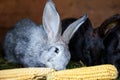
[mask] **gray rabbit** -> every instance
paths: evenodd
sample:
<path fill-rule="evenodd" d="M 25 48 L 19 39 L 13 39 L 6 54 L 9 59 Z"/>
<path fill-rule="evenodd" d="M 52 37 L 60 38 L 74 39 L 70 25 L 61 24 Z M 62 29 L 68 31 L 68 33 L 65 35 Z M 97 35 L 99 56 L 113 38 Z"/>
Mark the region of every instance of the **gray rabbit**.
<path fill-rule="evenodd" d="M 14 26 L 6 35 L 4 43 L 5 57 L 9 62 L 13 62 L 21 64 L 25 67 L 46 67 L 53 68 L 57 70 L 59 70 L 66 69 L 66 65 L 67 65 L 69 61 L 71 56 L 69 51 L 68 46 L 69 41 L 74 34 L 77 29 L 84 23 L 87 18 L 87 15 L 85 15 L 76 21 L 69 25 L 69 27 L 65 30 L 63 34 L 61 36 L 61 30 L 62 30 L 60 18 L 58 13 L 52 0 L 47 0 L 43 13 L 43 25 L 36 25 L 35 23 L 28 19 L 24 19 L 14 25 Z"/>

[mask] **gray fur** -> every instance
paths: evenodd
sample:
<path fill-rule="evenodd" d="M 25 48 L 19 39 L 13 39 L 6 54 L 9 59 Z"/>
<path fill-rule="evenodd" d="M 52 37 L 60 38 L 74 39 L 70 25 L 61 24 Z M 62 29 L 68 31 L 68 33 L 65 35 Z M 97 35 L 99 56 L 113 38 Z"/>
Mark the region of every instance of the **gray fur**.
<path fill-rule="evenodd" d="M 68 63 L 70 59 L 70 53 L 68 49 L 68 45 L 65 41 L 63 37 L 61 35 L 61 23 L 60 18 L 56 10 L 53 2 L 51 1 L 53 0 L 48 0 L 45 7 L 43 15 L 43 25 L 36 25 L 35 23 L 28 19 L 24 19 L 15 24 L 13 28 L 9 31 L 8 32 L 6 35 L 4 43 L 5 57 L 8 61 L 17 63 L 21 64 L 25 67 L 48 67 L 53 68 L 57 70 L 61 70 L 66 68 L 66 66 Z M 80 23 L 77 23 L 76 26 L 79 25 L 79 26 L 82 25 L 87 18 L 88 17 L 84 17 L 86 16 L 82 17 Z M 74 33 L 76 30 L 73 29 L 73 31 L 71 30 L 67 30 L 66 33 Z M 49 16 L 49 13 L 53 13 L 55 14 L 50 14 Z M 74 26 L 76 22 L 74 22 L 73 25 Z M 67 31 L 71 31 L 72 32 L 67 32 Z M 53 29 L 55 28 L 56 30 Z M 45 23 L 44 21 L 45 19 Z M 52 37 L 53 35 L 53 39 Z M 71 25 L 72 27 L 72 24 Z"/>

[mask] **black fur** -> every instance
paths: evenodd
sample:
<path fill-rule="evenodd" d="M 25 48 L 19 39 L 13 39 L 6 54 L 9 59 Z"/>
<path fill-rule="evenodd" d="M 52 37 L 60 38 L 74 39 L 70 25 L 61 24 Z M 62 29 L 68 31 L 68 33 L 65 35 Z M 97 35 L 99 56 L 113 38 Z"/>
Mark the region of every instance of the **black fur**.
<path fill-rule="evenodd" d="M 104 21 L 99 27 L 94 29 L 90 20 L 88 18 L 86 21 L 76 32 L 70 41 L 69 45 L 69 49 L 71 53 L 71 60 L 74 61 L 79 61 L 81 60 L 85 65 L 90 66 L 98 65 L 103 64 L 112 64 L 116 66 L 120 75 L 120 15 L 118 14 L 116 14 L 109 18 Z M 74 21 L 78 19 L 72 18 L 67 18 L 69 19 L 64 19 L 62 22 L 62 24 L 63 32 L 67 26 Z"/>

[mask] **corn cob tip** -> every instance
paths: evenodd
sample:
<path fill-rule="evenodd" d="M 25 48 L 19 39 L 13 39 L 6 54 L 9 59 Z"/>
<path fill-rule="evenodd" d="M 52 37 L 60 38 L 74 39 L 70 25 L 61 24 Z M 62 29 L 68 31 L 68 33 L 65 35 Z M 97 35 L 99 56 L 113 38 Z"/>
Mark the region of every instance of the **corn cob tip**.
<path fill-rule="evenodd" d="M 115 66 L 108 64 L 104 65 L 102 65 L 87 67 L 85 67 L 73 69 L 63 70 L 55 72 L 52 73 L 47 75 L 47 80 L 113 80 L 117 78 L 118 76 L 118 72 Z"/>

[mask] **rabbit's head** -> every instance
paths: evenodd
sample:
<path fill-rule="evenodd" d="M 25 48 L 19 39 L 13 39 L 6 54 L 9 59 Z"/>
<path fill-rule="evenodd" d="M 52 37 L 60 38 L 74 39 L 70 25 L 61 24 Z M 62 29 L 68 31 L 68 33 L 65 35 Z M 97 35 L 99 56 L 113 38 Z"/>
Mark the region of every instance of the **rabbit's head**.
<path fill-rule="evenodd" d="M 64 32 L 61 36 L 61 34 L 62 30 L 60 18 L 59 14 L 58 14 L 54 4 L 52 1 L 53 0 L 48 0 L 45 6 L 43 14 L 43 26 L 45 31 L 47 35 L 47 45 L 46 45 L 47 47 L 45 51 L 43 51 L 43 53 L 41 55 L 41 62 L 45 64 L 44 65 L 47 67 L 50 67 L 55 69 L 58 70 L 65 69 L 70 59 L 70 53 L 68 47 L 69 40 L 70 40 L 72 36 L 75 32 L 84 22 L 87 18 L 87 16 L 86 15 L 74 22 L 70 25 L 68 27 Z"/>

